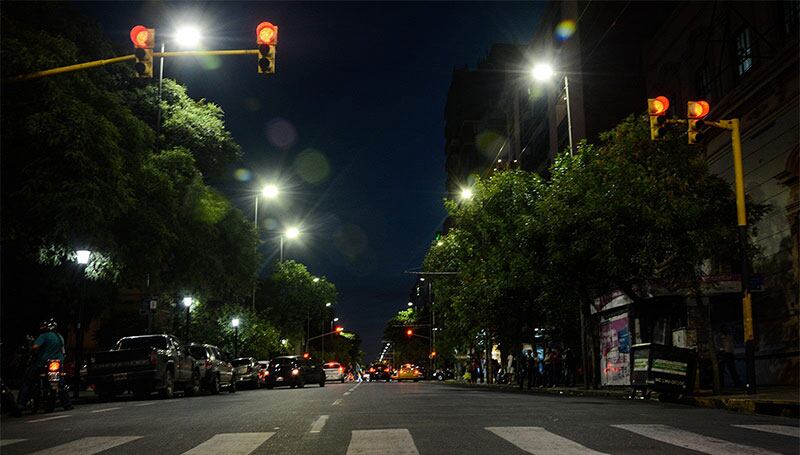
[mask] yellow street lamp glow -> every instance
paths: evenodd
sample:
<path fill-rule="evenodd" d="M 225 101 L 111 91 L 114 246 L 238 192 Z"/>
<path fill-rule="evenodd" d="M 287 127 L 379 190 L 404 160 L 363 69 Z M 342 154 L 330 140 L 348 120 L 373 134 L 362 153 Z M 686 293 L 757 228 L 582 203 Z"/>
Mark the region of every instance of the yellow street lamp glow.
<path fill-rule="evenodd" d="M 270 184 L 263 187 L 261 193 L 264 198 L 273 199 L 277 198 L 279 194 L 279 188 L 275 185 Z"/>
<path fill-rule="evenodd" d="M 553 77 L 554 73 L 553 67 L 549 64 L 545 63 L 538 63 L 534 65 L 531 71 L 533 78 L 540 81 L 548 80 Z"/>
<path fill-rule="evenodd" d="M 175 38 L 176 43 L 182 48 L 188 49 L 199 47 L 202 35 L 199 28 L 192 26 L 185 26 L 180 28 L 176 31 Z"/>
<path fill-rule="evenodd" d="M 291 227 L 286 230 L 285 234 L 287 238 L 292 239 L 298 238 L 300 234 L 300 230 L 296 227 Z"/>
<path fill-rule="evenodd" d="M 467 200 L 471 199 L 474 195 L 473 191 L 469 188 L 463 188 L 460 193 L 460 196 L 462 200 Z"/>

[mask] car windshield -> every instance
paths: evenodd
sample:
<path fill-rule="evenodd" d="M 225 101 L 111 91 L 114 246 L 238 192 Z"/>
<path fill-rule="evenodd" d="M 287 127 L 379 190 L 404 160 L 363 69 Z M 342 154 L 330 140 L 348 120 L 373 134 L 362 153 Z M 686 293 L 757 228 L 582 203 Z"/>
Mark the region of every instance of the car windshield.
<path fill-rule="evenodd" d="M 196 359 L 204 359 L 207 357 L 207 353 L 205 348 L 201 346 L 192 346 L 188 349 L 190 349 L 190 354 Z"/>
<path fill-rule="evenodd" d="M 144 337 L 124 338 L 119 341 L 117 345 L 117 349 L 122 350 L 128 349 L 147 348 L 166 349 L 167 345 L 165 336 L 150 336 L 148 337 Z"/>
<path fill-rule="evenodd" d="M 234 366 L 245 366 L 250 364 L 250 359 L 236 359 L 231 362 Z"/>

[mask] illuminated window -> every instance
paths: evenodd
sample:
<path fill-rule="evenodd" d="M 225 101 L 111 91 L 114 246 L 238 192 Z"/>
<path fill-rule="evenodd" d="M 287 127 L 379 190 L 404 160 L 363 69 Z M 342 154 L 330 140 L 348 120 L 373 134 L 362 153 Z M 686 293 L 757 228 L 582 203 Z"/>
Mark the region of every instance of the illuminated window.
<path fill-rule="evenodd" d="M 736 48 L 737 54 L 738 74 L 741 76 L 751 69 L 753 62 L 752 58 L 753 56 L 749 30 L 749 28 L 744 28 L 737 36 L 737 43 Z"/>

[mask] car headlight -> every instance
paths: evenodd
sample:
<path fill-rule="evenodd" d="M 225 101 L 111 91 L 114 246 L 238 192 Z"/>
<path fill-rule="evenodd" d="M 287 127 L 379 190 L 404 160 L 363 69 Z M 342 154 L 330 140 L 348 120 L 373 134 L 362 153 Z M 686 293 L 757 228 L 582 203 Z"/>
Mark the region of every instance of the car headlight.
<path fill-rule="evenodd" d="M 291 373 L 293 375 L 298 375 L 299 373 L 299 369 L 293 369 Z"/>

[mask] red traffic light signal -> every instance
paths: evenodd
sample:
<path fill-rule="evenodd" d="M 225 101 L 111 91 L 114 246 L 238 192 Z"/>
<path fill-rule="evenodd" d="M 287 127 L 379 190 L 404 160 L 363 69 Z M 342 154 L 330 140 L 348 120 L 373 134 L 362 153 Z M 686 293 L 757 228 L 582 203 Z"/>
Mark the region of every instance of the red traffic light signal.
<path fill-rule="evenodd" d="M 413 336 L 413 330 L 411 329 L 407 329 L 406 331 L 406 335 L 410 337 Z"/>
<path fill-rule="evenodd" d="M 710 106 L 708 102 L 703 100 L 698 101 L 688 101 L 687 106 L 687 118 L 700 119 L 706 117 L 710 111 Z"/>
<path fill-rule="evenodd" d="M 306 359 L 310 358 L 310 354 L 306 352 L 306 353 L 303 354 L 303 358 Z"/>
<path fill-rule="evenodd" d="M 335 329 L 335 330 L 337 333 L 341 333 L 343 332 L 344 328 L 340 326 L 337 326 Z"/>
<path fill-rule="evenodd" d="M 256 37 L 258 45 L 276 45 L 278 41 L 278 27 L 271 23 L 266 21 L 259 24 L 256 28 Z"/>
<path fill-rule="evenodd" d="M 666 134 L 666 130 L 665 126 L 666 122 L 666 112 L 669 107 L 669 100 L 664 96 L 659 96 L 648 100 L 648 111 L 650 126 L 651 140 L 656 141 L 661 141 L 665 139 Z"/>
<path fill-rule="evenodd" d="M 659 96 L 653 99 L 648 99 L 649 113 L 650 116 L 659 116 L 665 114 L 669 107 L 669 100 L 664 96 Z"/>
<path fill-rule="evenodd" d="M 705 122 L 702 119 L 708 115 L 710 111 L 710 106 L 708 102 L 703 100 L 698 101 L 687 101 L 687 115 L 688 119 L 687 124 L 687 136 L 688 144 L 692 145 L 702 141 L 704 137 L 703 133 L 699 130 L 705 126 Z"/>
<path fill-rule="evenodd" d="M 130 38 L 135 47 L 135 48 L 148 49 L 152 49 L 154 46 L 154 29 L 150 29 L 146 27 L 141 25 L 137 25 L 131 29 L 130 34 Z"/>

